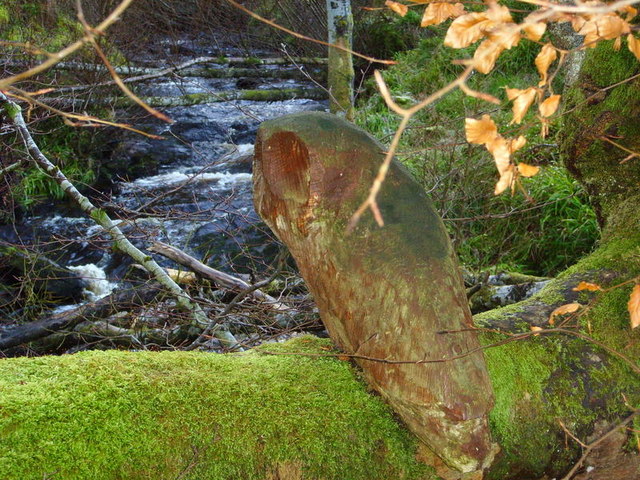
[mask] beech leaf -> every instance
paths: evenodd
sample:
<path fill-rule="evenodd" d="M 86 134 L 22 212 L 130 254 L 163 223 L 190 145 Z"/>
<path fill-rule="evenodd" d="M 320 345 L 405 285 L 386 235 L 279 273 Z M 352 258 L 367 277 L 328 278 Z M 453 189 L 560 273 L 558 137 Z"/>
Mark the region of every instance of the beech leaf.
<path fill-rule="evenodd" d="M 524 90 L 506 88 L 506 91 L 508 98 L 513 101 L 513 105 L 512 109 L 513 113 L 513 120 L 509 123 L 521 123 L 522 120 L 533 102 L 538 89 L 534 87 L 530 87 Z"/>
<path fill-rule="evenodd" d="M 546 43 L 542 48 L 535 60 L 535 64 L 541 77 L 541 82 L 540 80 L 539 86 L 543 86 L 547 84 L 549 66 L 556 60 L 557 56 L 556 50 L 551 43 Z"/>
<path fill-rule="evenodd" d="M 633 289 L 628 302 L 628 309 L 630 316 L 630 324 L 632 329 L 634 329 L 640 325 L 640 284 L 636 284 Z"/>
<path fill-rule="evenodd" d="M 457 49 L 467 47 L 481 38 L 484 34 L 484 30 L 491 22 L 488 18 L 485 12 L 473 12 L 456 18 L 451 24 L 445 36 L 444 45 Z"/>
<path fill-rule="evenodd" d="M 435 3 L 430 3 L 425 10 L 422 18 L 421 25 L 423 27 L 440 24 L 450 18 L 456 18 L 464 14 L 464 7 L 462 3 L 456 3 L 454 4 L 446 2 L 437 2 Z"/>
<path fill-rule="evenodd" d="M 503 192 L 508 188 L 513 188 L 514 181 L 515 177 L 514 172 L 514 165 L 509 164 L 507 168 L 504 170 L 495 186 L 494 193 L 496 196 Z"/>
<path fill-rule="evenodd" d="M 633 53 L 638 60 L 640 60 L 640 40 L 634 37 L 634 35 L 630 34 L 627 37 L 627 42 L 629 50 Z"/>
<path fill-rule="evenodd" d="M 407 14 L 408 10 L 408 6 L 401 3 L 390 0 L 386 0 L 385 5 L 391 9 L 393 11 L 403 17 Z"/>
<path fill-rule="evenodd" d="M 484 74 L 488 73 L 494 68 L 496 60 L 505 48 L 490 39 L 486 39 L 479 45 L 474 54 L 474 61 L 473 65 L 475 69 Z"/>
<path fill-rule="evenodd" d="M 601 289 L 603 288 L 596 284 L 588 282 L 582 281 L 576 286 L 571 290 L 576 291 L 598 291 L 603 290 Z"/>
<path fill-rule="evenodd" d="M 554 114 L 557 110 L 561 96 L 556 94 L 549 97 L 542 102 L 539 106 L 539 110 L 540 114 L 544 117 L 548 117 Z"/>
<path fill-rule="evenodd" d="M 498 136 L 496 125 L 489 115 L 485 114 L 480 120 L 469 118 L 465 118 L 465 130 L 467 141 L 471 143 L 480 144 L 488 144 L 494 141 Z"/>
<path fill-rule="evenodd" d="M 532 177 L 536 175 L 539 171 L 541 169 L 537 166 L 535 166 L 523 163 L 518 163 L 517 167 L 518 169 L 519 174 L 524 177 Z"/>
<path fill-rule="evenodd" d="M 583 306 L 579 303 L 569 303 L 571 304 L 566 304 L 559 307 L 554 310 L 550 315 L 549 319 L 549 323 L 553 325 L 555 321 L 555 316 L 563 315 L 576 312 L 578 310 Z"/>
<path fill-rule="evenodd" d="M 526 38 L 533 41 L 539 41 L 542 36 L 545 32 L 547 27 L 546 23 L 540 22 L 536 22 L 532 23 L 525 23 L 522 27 L 522 29 Z"/>
<path fill-rule="evenodd" d="M 616 14 L 612 12 L 612 14 L 602 16 L 596 20 L 597 31 L 599 38 L 607 40 L 614 39 L 622 35 L 630 32 L 630 25 Z"/>

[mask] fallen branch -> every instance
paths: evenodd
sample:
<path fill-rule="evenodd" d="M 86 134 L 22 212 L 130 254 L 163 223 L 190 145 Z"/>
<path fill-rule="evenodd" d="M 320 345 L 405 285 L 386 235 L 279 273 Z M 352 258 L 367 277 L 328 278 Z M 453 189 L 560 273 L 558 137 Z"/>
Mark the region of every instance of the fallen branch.
<path fill-rule="evenodd" d="M 196 273 L 215 282 L 221 286 L 237 292 L 246 292 L 259 301 L 263 302 L 272 308 L 277 311 L 289 311 L 291 308 L 273 297 L 261 291 L 261 290 L 238 278 L 210 267 L 182 251 L 172 246 L 159 242 L 154 242 L 149 250 L 166 257 L 173 261 L 190 269 Z"/>
<path fill-rule="evenodd" d="M 31 136 L 21 113 L 21 108 L 0 92 L 0 106 L 6 113 L 12 124 L 18 131 L 32 159 L 36 165 L 46 171 L 60 186 L 65 193 L 75 201 L 77 205 L 112 237 L 116 247 L 140 264 L 162 285 L 175 296 L 178 305 L 182 308 L 191 313 L 194 323 L 205 326 L 210 324 L 209 319 L 197 303 L 192 301 L 179 285 L 170 278 L 163 268 L 156 263 L 151 256 L 147 255 L 132 244 L 104 210 L 96 207 L 88 198 L 81 194 L 58 167 L 52 163 L 41 151 Z M 237 345 L 237 341 L 230 332 L 222 328 L 217 328 L 214 333 L 226 346 L 231 347 Z"/>
<path fill-rule="evenodd" d="M 179 96 L 157 96 L 141 97 L 140 101 L 152 107 L 165 107 L 188 106 L 209 103 L 225 102 L 235 100 L 260 101 L 272 102 L 299 98 L 319 100 L 325 100 L 328 95 L 326 91 L 318 88 L 291 88 L 287 89 L 249 90 L 238 90 L 188 94 Z M 124 107 L 134 104 L 131 98 L 125 96 L 121 97 L 92 98 L 91 105 L 96 106 L 111 105 L 117 107 Z M 41 103 L 49 103 L 68 108 L 82 108 L 87 101 L 79 98 L 42 98 Z"/>
<path fill-rule="evenodd" d="M 102 319 L 116 313 L 126 307 L 130 307 L 134 305 L 143 305 L 154 300 L 163 289 L 158 283 L 135 289 L 120 290 L 93 303 L 82 305 L 74 309 L 63 312 L 42 320 L 19 325 L 8 326 L 0 330 L 0 350 L 6 349 L 24 344 L 50 335 L 64 329 L 71 329 L 82 322 Z"/>

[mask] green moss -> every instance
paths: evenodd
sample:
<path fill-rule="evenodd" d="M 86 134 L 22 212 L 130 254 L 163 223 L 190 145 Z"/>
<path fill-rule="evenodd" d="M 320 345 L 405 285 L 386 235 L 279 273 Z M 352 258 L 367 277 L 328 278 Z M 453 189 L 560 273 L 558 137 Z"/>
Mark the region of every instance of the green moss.
<path fill-rule="evenodd" d="M 300 465 L 305 479 L 397 479 L 433 478 L 425 466 L 415 461 L 416 442 L 394 421 L 392 414 L 379 398 L 371 396 L 355 376 L 351 364 L 334 359 L 263 355 L 257 352 L 229 355 L 177 352 L 155 353 L 146 352 L 130 353 L 112 351 L 81 353 L 73 356 L 7 359 L 0 362 L 0 478 L 27 480 L 54 474 L 68 480 L 93 478 L 176 479 L 183 471 L 188 479 L 262 479 L 281 465 Z M 283 346 L 269 345 L 270 350 L 325 352 L 330 343 L 305 336 Z"/>

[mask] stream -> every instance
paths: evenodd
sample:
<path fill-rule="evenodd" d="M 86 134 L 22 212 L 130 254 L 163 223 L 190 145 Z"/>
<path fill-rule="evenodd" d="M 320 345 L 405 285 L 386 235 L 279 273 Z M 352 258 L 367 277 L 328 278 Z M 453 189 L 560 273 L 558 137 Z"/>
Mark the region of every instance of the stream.
<path fill-rule="evenodd" d="M 259 274 L 274 258 L 278 250 L 276 240 L 254 212 L 251 187 L 251 164 L 256 131 L 261 121 L 295 112 L 326 109 L 326 102 L 299 98 L 283 101 L 266 102 L 239 100 L 164 108 L 160 109 L 174 121 L 170 125 L 149 116 L 131 120 L 136 129 L 163 136 L 164 140 L 154 140 L 130 132 L 118 131 L 109 143 L 107 168 L 111 168 L 119 179 L 113 183 L 111 192 L 90 195 L 114 218 L 123 218 L 119 226 L 137 247 L 144 249 L 155 239 L 170 244 L 218 269 L 237 274 Z M 0 241 L 16 245 L 40 245 L 51 259 L 91 280 L 85 294 L 85 300 L 94 300 L 110 293 L 124 277 L 132 262 L 128 258 L 109 249 L 110 238 L 101 228 L 75 208 L 62 202 L 51 203 L 38 208 L 15 224 L 0 227 Z M 256 65 L 252 67 L 269 73 L 269 77 L 233 78 L 211 78 L 170 76 L 135 84 L 135 93 L 145 96 L 174 96 L 245 89 L 278 89 L 316 86 L 308 79 L 290 79 L 297 66 Z M 182 63 L 196 56 L 238 56 L 242 53 L 232 48 L 213 48 L 206 39 L 162 42 L 152 57 L 138 58 L 140 66 L 161 68 Z M 172 263 L 159 256 L 155 257 L 161 265 L 168 266 Z M 284 79 L 274 77 L 274 69 L 283 72 Z M 207 65 L 208 68 L 228 68 L 223 65 Z"/>

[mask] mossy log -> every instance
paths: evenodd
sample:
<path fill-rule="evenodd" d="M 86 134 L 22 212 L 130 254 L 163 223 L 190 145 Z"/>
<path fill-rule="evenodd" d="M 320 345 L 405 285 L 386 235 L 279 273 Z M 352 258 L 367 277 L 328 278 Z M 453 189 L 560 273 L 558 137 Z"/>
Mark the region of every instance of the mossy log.
<path fill-rule="evenodd" d="M 263 123 L 258 132 L 254 164 L 254 196 L 257 211 L 290 250 L 319 308 L 322 319 L 332 337 L 346 352 L 374 358 L 404 360 L 405 364 L 393 364 L 357 359 L 368 381 L 393 407 L 413 432 L 449 464 L 465 472 L 481 469 L 491 462 L 493 451 L 489 437 L 486 416 L 493 403 L 491 387 L 476 333 L 470 330 L 472 321 L 456 257 L 442 222 L 420 187 L 399 164 L 393 163 L 378 202 L 386 224 L 381 230 L 370 217 L 361 221 L 351 236 L 344 233 L 351 215 L 366 197 L 385 149 L 363 131 L 335 115 L 313 112 L 287 116 Z M 456 335 L 441 335 L 442 330 L 457 330 Z M 419 361 L 434 358 L 434 364 Z M 448 363 L 442 359 L 460 357 Z"/>

